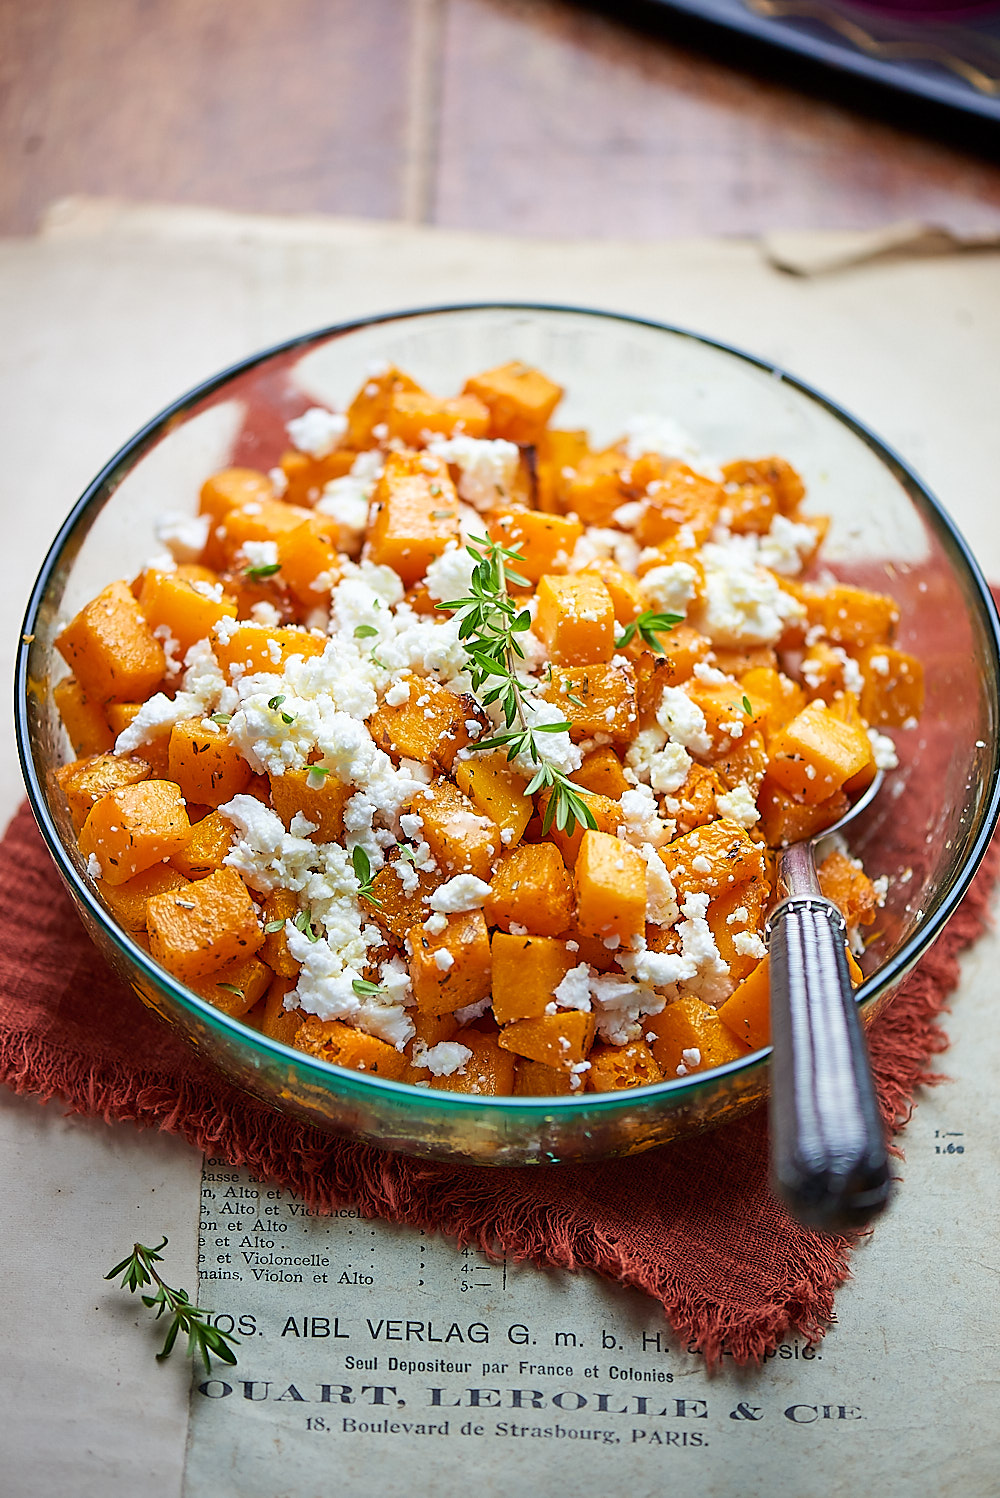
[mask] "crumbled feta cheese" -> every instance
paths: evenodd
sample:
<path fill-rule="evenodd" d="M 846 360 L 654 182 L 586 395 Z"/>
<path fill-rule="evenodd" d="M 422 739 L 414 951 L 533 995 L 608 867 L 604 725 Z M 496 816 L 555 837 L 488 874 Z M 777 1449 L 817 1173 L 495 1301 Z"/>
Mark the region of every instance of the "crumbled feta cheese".
<path fill-rule="evenodd" d="M 103 876 L 103 871 L 101 863 L 94 853 L 89 853 L 85 872 L 92 878 L 100 880 Z"/>
<path fill-rule="evenodd" d="M 429 596 L 436 601 L 456 600 L 468 596 L 472 574 L 476 563 L 466 547 L 451 541 L 444 553 L 429 564 L 425 576 L 425 583 Z"/>
<path fill-rule="evenodd" d="M 758 934 L 749 932 L 740 932 L 733 935 L 733 945 L 736 952 L 740 955 L 763 959 L 767 952 L 766 944 Z"/>
<path fill-rule="evenodd" d="M 671 840 L 674 829 L 674 823 L 660 818 L 657 804 L 651 789 L 641 783 L 621 795 L 618 805 L 625 822 L 618 835 L 638 848 L 647 843 L 659 848 Z"/>
<path fill-rule="evenodd" d="M 881 770 L 889 770 L 895 768 L 899 763 L 893 740 L 889 735 L 884 734 L 873 728 L 868 728 L 868 736 L 872 746 L 874 760 L 877 768 Z"/>
<path fill-rule="evenodd" d="M 755 563 L 755 546 L 743 544 L 749 539 L 735 535 L 728 544 L 706 543 L 701 552 L 705 578 L 705 598 L 696 620 L 698 628 L 716 644 L 726 647 L 769 644 L 779 639 L 789 621 L 805 619 L 805 607 L 780 588 L 774 576 Z"/>
<path fill-rule="evenodd" d="M 564 1008 L 569 1008 L 587 1012 L 591 1011 L 590 968 L 586 963 L 582 963 L 569 970 L 553 992 L 556 1003 Z"/>
<path fill-rule="evenodd" d="M 442 972 L 448 971 L 454 964 L 454 956 L 445 948 L 440 948 L 434 954 L 434 962 L 436 967 Z"/>
<path fill-rule="evenodd" d="M 673 742 L 679 744 L 694 754 L 708 755 L 712 747 L 711 737 L 707 731 L 706 720 L 702 710 L 681 687 L 666 686 L 663 690 L 656 714 L 657 721 Z"/>
<path fill-rule="evenodd" d="M 801 572 L 804 562 L 817 547 L 817 532 L 807 524 L 794 521 L 779 513 L 774 516 L 768 532 L 759 538 L 757 557 L 763 566 L 782 576 L 795 577 Z"/>
<path fill-rule="evenodd" d="M 673 419 L 658 413 L 637 413 L 626 421 L 624 451 L 629 460 L 634 461 L 645 455 L 650 454 L 681 460 L 696 468 L 703 460 L 703 454 L 695 439 Z"/>
<path fill-rule="evenodd" d="M 759 819 L 760 815 L 756 805 L 756 799 L 752 790 L 744 783 L 740 783 L 728 792 L 716 794 L 716 808 L 720 817 L 727 818 L 746 828 L 753 826 Z"/>
<path fill-rule="evenodd" d="M 154 531 L 158 542 L 167 549 L 176 564 L 197 562 L 208 538 L 211 521 L 209 514 L 193 516 L 178 512 L 169 511 L 159 515 L 154 524 Z"/>
<path fill-rule="evenodd" d="M 687 562 L 680 561 L 651 568 L 642 578 L 642 589 L 652 609 L 660 612 L 686 615 L 690 604 L 695 595 L 697 583 L 697 574 L 694 567 Z"/>
<path fill-rule="evenodd" d="M 675 890 L 670 875 L 657 850 L 650 842 L 640 846 L 640 851 L 647 865 L 646 882 L 647 899 L 646 914 L 647 921 L 658 926 L 670 926 L 678 919 L 678 909 Z"/>
<path fill-rule="evenodd" d="M 239 558 L 243 565 L 254 569 L 278 565 L 279 558 L 277 543 L 273 540 L 246 540 L 240 549 Z"/>
<path fill-rule="evenodd" d="M 461 913 L 481 908 L 489 892 L 489 884 L 471 874 L 459 874 L 441 885 L 431 893 L 428 903 L 436 912 Z"/>
<path fill-rule="evenodd" d="M 347 417 L 320 407 L 313 407 L 287 423 L 286 428 L 289 439 L 296 449 L 318 460 L 327 457 L 341 441 L 347 430 Z"/>
<path fill-rule="evenodd" d="M 487 511 L 510 497 L 517 476 L 519 451 L 516 445 L 503 439 L 479 439 L 458 435 L 448 439 L 432 441 L 427 451 L 459 469 L 458 496 L 480 511 Z"/>
<path fill-rule="evenodd" d="M 425 1068 L 436 1076 L 449 1076 L 457 1073 L 464 1074 L 468 1062 L 473 1054 L 471 1049 L 459 1043 L 452 1041 L 441 1042 L 429 1048 L 422 1041 L 416 1041 L 413 1046 L 412 1065 L 418 1068 Z"/>

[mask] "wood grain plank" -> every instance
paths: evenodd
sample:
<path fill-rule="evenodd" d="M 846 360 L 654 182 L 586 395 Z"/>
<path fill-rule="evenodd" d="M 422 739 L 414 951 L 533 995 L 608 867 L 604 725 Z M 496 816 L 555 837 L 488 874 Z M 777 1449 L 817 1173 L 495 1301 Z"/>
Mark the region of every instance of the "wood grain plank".
<path fill-rule="evenodd" d="M 0 232 L 28 232 L 47 203 L 62 195 L 81 192 L 279 212 L 318 211 L 392 218 L 403 211 L 412 8 L 405 0 L 40 0 L 0 0 Z"/>
<path fill-rule="evenodd" d="M 454 227 L 545 235 L 632 237 L 709 233 L 748 235 L 775 228 L 867 228 L 906 218 L 926 219 L 960 231 L 1000 229 L 1000 167 L 653 36 L 642 34 L 556 0 L 449 0 L 443 42 L 435 222 Z"/>

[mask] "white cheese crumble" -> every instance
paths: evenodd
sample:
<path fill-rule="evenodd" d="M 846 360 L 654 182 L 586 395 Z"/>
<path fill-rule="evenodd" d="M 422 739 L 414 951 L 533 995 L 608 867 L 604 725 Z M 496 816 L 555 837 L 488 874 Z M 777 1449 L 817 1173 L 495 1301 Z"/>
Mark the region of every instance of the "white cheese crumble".
<path fill-rule="evenodd" d="M 414 1067 L 428 1070 L 435 1076 L 449 1076 L 457 1073 L 464 1074 L 468 1062 L 472 1056 L 472 1050 L 458 1042 L 450 1041 L 441 1042 L 429 1048 L 419 1040 L 414 1042 L 411 1061 Z"/>
<path fill-rule="evenodd" d="M 651 568 L 642 578 L 642 588 L 651 608 L 660 612 L 686 615 L 689 605 L 695 596 L 698 578 L 695 568 L 687 562 L 679 561 Z"/>
<path fill-rule="evenodd" d="M 868 736 L 872 746 L 874 760 L 877 768 L 884 771 L 897 767 L 899 762 L 894 742 L 890 736 L 882 733 L 873 728 L 868 728 Z"/>
<path fill-rule="evenodd" d="M 591 1010 L 591 995 L 590 968 L 585 962 L 570 969 L 553 991 L 556 1003 L 562 1007 L 588 1012 Z"/>
<path fill-rule="evenodd" d="M 296 449 L 316 459 L 324 459 L 335 449 L 346 433 L 348 423 L 345 416 L 317 406 L 308 409 L 303 414 L 287 423 L 286 428 L 289 439 Z"/>
<path fill-rule="evenodd" d="M 625 454 L 632 462 L 647 454 L 652 454 L 683 461 L 696 468 L 703 461 L 704 456 L 697 441 L 675 419 L 656 413 L 636 413 L 626 421 L 624 449 Z"/>
<path fill-rule="evenodd" d="M 779 639 L 789 621 L 805 619 L 805 607 L 780 588 L 776 578 L 755 563 L 755 553 L 754 538 L 735 536 L 726 544 L 706 543 L 701 552 L 705 575 L 705 596 L 696 621 L 698 628 L 716 644 L 726 647 L 770 644 Z"/>
<path fill-rule="evenodd" d="M 427 451 L 460 470 L 457 486 L 459 496 L 480 512 L 488 510 L 510 498 L 517 474 L 520 453 L 516 445 L 503 439 L 478 439 L 459 434 L 449 439 L 431 441 Z"/>
<path fill-rule="evenodd" d="M 489 892 L 490 885 L 472 874 L 460 874 L 440 885 L 431 893 L 428 902 L 432 910 L 442 913 L 462 913 L 481 908 Z"/>
<path fill-rule="evenodd" d="M 697 755 L 708 755 L 712 747 L 711 737 L 707 731 L 706 720 L 702 710 L 681 687 L 666 686 L 663 691 L 656 713 L 657 721 L 672 741 Z"/>
<path fill-rule="evenodd" d="M 719 816 L 735 821 L 744 828 L 750 828 L 759 820 L 760 816 L 753 791 L 744 783 L 740 783 L 728 792 L 716 794 L 716 808 Z"/>
<path fill-rule="evenodd" d="M 192 516 L 179 512 L 170 511 L 159 515 L 154 524 L 154 530 L 157 540 L 170 554 L 174 562 L 180 564 L 198 562 L 207 540 L 212 519 L 208 514 Z"/>

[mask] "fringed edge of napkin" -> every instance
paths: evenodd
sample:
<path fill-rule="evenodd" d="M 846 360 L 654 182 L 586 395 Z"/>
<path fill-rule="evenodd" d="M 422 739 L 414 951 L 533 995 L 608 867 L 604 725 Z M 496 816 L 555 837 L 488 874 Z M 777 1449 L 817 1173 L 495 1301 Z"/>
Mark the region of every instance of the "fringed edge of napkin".
<path fill-rule="evenodd" d="M 853 1239 L 800 1232 L 793 1278 L 775 1294 L 770 1307 L 742 1312 L 688 1292 L 670 1272 L 658 1272 L 612 1236 L 581 1228 L 570 1211 L 546 1204 L 498 1203 L 489 1183 L 504 1173 L 458 1167 L 454 1181 L 444 1185 L 434 1165 L 403 1180 L 394 1156 L 299 1125 L 246 1094 L 244 1109 L 234 1114 L 228 1085 L 203 1073 L 197 1080 L 184 1079 L 179 1092 L 155 1076 L 137 1076 L 124 1067 L 103 1067 L 31 1035 L 9 1035 L 0 1042 L 0 1079 L 16 1092 L 61 1101 L 73 1112 L 175 1133 L 205 1153 L 222 1152 L 233 1165 L 243 1165 L 300 1193 L 308 1205 L 324 1213 L 350 1202 L 364 1214 L 445 1234 L 458 1244 L 570 1271 L 591 1270 L 614 1282 L 644 1292 L 659 1303 L 676 1335 L 703 1354 L 710 1368 L 729 1355 L 738 1364 L 759 1361 L 790 1330 L 818 1342 L 832 1321 L 834 1292 L 850 1275 L 848 1260 Z M 930 1056 L 946 1049 L 949 1041 L 935 1023 L 959 977 L 958 955 L 980 935 L 989 922 L 988 903 L 1000 866 L 1000 843 L 991 848 L 959 911 L 870 1031 L 870 1047 L 887 1127 L 897 1133 L 910 1119 L 915 1088 L 943 1080 L 926 1067 Z M 329 1179 L 317 1184 L 320 1169 Z"/>

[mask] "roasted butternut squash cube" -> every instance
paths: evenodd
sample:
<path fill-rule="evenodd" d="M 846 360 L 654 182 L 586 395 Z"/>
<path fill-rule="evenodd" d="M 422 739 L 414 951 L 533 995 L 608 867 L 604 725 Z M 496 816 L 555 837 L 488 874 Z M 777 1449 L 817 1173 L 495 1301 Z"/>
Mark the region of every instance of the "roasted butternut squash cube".
<path fill-rule="evenodd" d="M 263 935 L 249 894 L 241 878 L 234 870 L 224 867 L 206 878 L 192 883 L 182 892 L 156 895 L 147 903 L 147 928 L 152 956 L 183 981 L 202 978 L 229 963 L 243 961 L 256 954 L 263 941 Z"/>
<path fill-rule="evenodd" d="M 552 937 L 522 936 L 496 931 L 492 938 L 492 968 L 493 1014 L 500 1026 L 518 1019 L 536 1017 L 545 1013 L 547 1006 L 553 1003 L 554 992 L 567 973 L 576 963 L 576 957 L 567 951 L 565 942 Z"/>
<path fill-rule="evenodd" d="M 722 472 L 727 483 L 765 485 L 774 493 L 780 513 L 793 516 L 805 494 L 805 487 L 797 471 L 783 458 L 772 456 L 753 460 L 739 460 L 722 466 Z"/>
<path fill-rule="evenodd" d="M 637 702 L 641 725 L 646 726 L 654 719 L 665 687 L 683 685 L 691 679 L 695 666 L 706 659 L 712 649 L 711 641 L 690 626 L 680 625 L 661 638 L 666 654 L 657 656 L 644 647 L 635 651 L 634 664 L 636 675 Z"/>
<path fill-rule="evenodd" d="M 621 759 L 612 747 L 600 747 L 585 755 L 581 767 L 573 774 L 574 783 L 616 802 L 632 787 L 625 777 Z"/>
<path fill-rule="evenodd" d="M 282 977 L 295 979 L 301 967 L 289 950 L 286 923 L 295 919 L 299 912 L 298 898 L 295 892 L 281 887 L 267 894 L 263 902 L 262 917 L 264 937 L 259 956 L 272 972 Z"/>
<path fill-rule="evenodd" d="M 497 1040 L 501 1048 L 566 1072 L 571 1072 L 585 1061 L 592 1047 L 596 1026 L 596 1018 L 592 1013 L 575 1010 L 563 1010 L 556 1013 L 518 1020 L 504 1027 Z"/>
<path fill-rule="evenodd" d="M 369 730 L 377 746 L 398 762 L 401 757 L 426 764 L 433 764 L 446 773 L 451 770 L 457 753 L 480 737 L 489 726 L 489 720 L 475 699 L 469 695 L 458 695 L 449 691 L 432 678 L 411 676 L 408 680 L 409 696 L 405 702 L 395 706 L 383 701 L 367 721 Z M 469 723 L 478 726 L 475 735 L 470 734 Z"/>
<path fill-rule="evenodd" d="M 587 432 L 580 430 L 564 430 L 547 428 L 540 435 L 535 445 L 536 459 L 536 503 L 539 510 L 545 513 L 560 513 L 571 508 L 565 501 L 566 481 L 575 473 L 576 466 L 589 451 Z"/>
<path fill-rule="evenodd" d="M 104 711 L 99 703 L 89 698 L 74 677 L 68 675 L 53 688 L 53 698 L 75 754 L 82 757 L 102 754 L 111 750 L 114 743 L 114 736 Z"/>
<path fill-rule="evenodd" d="M 435 1014 L 451 1013 L 489 996 L 491 983 L 491 958 L 489 936 L 482 912 L 478 910 L 450 916 L 446 930 L 434 936 L 418 925 L 408 932 L 408 943 L 411 949 L 409 968 L 416 1007 L 420 1011 Z"/>
<path fill-rule="evenodd" d="M 180 791 L 176 784 L 162 780 L 143 780 L 136 784 L 124 785 L 100 798 L 89 812 L 79 837 L 80 850 L 85 858 L 95 857 L 101 868 L 101 876 L 108 885 L 120 885 L 159 862 L 168 860 L 189 841 L 191 830 Z"/>
<path fill-rule="evenodd" d="M 551 660 L 556 666 L 575 666 L 610 661 L 615 651 L 614 632 L 614 611 L 610 595 L 602 580 L 594 573 L 583 572 L 567 576 L 546 574 L 540 580 L 537 591 L 538 604 L 534 624 L 534 631 L 542 641 Z"/>
<path fill-rule="evenodd" d="M 745 884 L 748 880 L 763 878 L 765 870 L 763 850 L 738 823 L 723 818 L 677 838 L 659 852 L 680 898 L 692 893 L 708 893 L 711 898 L 727 894 L 736 886 Z"/>
<path fill-rule="evenodd" d="M 306 1012 L 296 1007 L 286 1008 L 286 997 L 295 987 L 295 980 L 276 975 L 269 986 L 263 1006 L 260 1028 L 262 1033 L 279 1043 L 292 1046 L 299 1029 L 308 1017 Z"/>
<path fill-rule="evenodd" d="M 817 870 L 822 893 L 839 908 L 848 926 L 869 925 L 876 919 L 877 900 L 874 886 L 861 867 L 836 849 L 827 856 Z"/>
<path fill-rule="evenodd" d="M 721 486 L 714 481 L 696 473 L 685 464 L 679 463 L 671 466 L 663 478 L 649 486 L 646 496 L 646 505 L 635 527 L 635 537 L 641 546 L 656 546 L 676 536 L 682 526 L 688 529 L 699 546 L 707 540 L 716 522 L 724 495 Z"/>
<path fill-rule="evenodd" d="M 146 930 L 146 908 L 148 900 L 154 895 L 184 889 L 189 882 L 177 869 L 162 863 L 157 864 L 121 884 L 109 884 L 103 879 L 95 880 L 96 887 L 103 901 L 117 921 L 129 932 Z"/>
<path fill-rule="evenodd" d="M 413 802 L 412 811 L 420 815 L 423 823 L 423 834 L 437 862 L 452 873 L 469 873 L 488 881 L 502 846 L 499 828 L 492 820 L 478 812 L 474 804 L 447 780 L 439 779 Z"/>
<path fill-rule="evenodd" d="M 573 1091 L 574 1074 L 525 1057 L 517 1057 L 514 1087 L 514 1095 L 521 1096 L 547 1097 L 570 1095 Z"/>
<path fill-rule="evenodd" d="M 872 646 L 860 653 L 859 664 L 865 681 L 860 698 L 861 713 L 870 725 L 892 727 L 911 726 L 919 717 L 924 707 L 924 676 L 922 663 L 911 655 L 888 646 Z"/>
<path fill-rule="evenodd" d="M 766 954 L 762 936 L 765 912 L 771 897 L 771 886 L 765 877 L 755 877 L 710 900 L 706 917 L 720 955 L 729 968 L 733 981 L 740 984 L 753 970 Z"/>
<path fill-rule="evenodd" d="M 584 452 L 562 477 L 562 508 L 578 517 L 584 524 L 605 527 L 610 525 L 615 511 L 629 499 L 622 482 L 622 473 L 626 466 L 626 459 L 618 449 L 609 449 L 598 452 Z"/>
<path fill-rule="evenodd" d="M 396 390 L 391 394 L 386 417 L 389 439 L 399 439 L 406 447 L 419 448 L 426 446 L 429 440 L 440 437 L 450 437 L 458 433 L 474 438 L 486 438 L 490 427 L 490 410 L 475 396 L 465 395 L 454 398 L 438 398 L 421 391 Z"/>
<path fill-rule="evenodd" d="M 221 588 L 193 582 L 175 573 L 166 573 L 150 568 L 144 573 L 138 603 L 152 630 L 163 628 L 177 641 L 179 660 L 197 641 L 210 638 L 215 627 L 223 617 L 236 618 L 237 609 L 235 602 L 215 595 L 221 592 Z"/>
<path fill-rule="evenodd" d="M 341 564 L 338 549 L 339 528 L 332 517 L 317 512 L 281 536 L 277 544 L 281 580 L 301 609 L 308 611 L 325 602 L 341 575 Z"/>
<path fill-rule="evenodd" d="M 523 844 L 504 853 L 497 865 L 484 907 L 487 923 L 507 931 L 515 924 L 534 935 L 556 936 L 566 931 L 573 918 L 573 884 L 559 849 L 549 841 L 535 844 Z"/>
<path fill-rule="evenodd" d="M 314 1015 L 308 1015 L 299 1027 L 294 1039 L 295 1048 L 333 1065 L 395 1081 L 401 1080 L 407 1069 L 408 1063 L 406 1056 L 384 1041 L 336 1020 L 323 1020 Z"/>
<path fill-rule="evenodd" d="M 215 808 L 246 789 L 253 770 L 218 725 L 204 718 L 184 719 L 175 725 L 170 734 L 168 757 L 170 779 L 176 782 L 186 800 Z"/>
<path fill-rule="evenodd" d="M 778 785 L 771 775 L 766 774 L 758 794 L 757 804 L 760 815 L 759 828 L 770 848 L 779 848 L 813 837 L 839 820 L 850 810 L 850 800 L 843 790 L 838 790 L 825 801 L 812 805 L 797 801 Z"/>
<path fill-rule="evenodd" d="M 272 542 L 277 546 L 281 539 L 309 518 L 311 511 L 305 507 L 295 506 L 276 499 L 249 502 L 230 510 L 211 529 L 202 556 L 204 563 L 221 571 L 227 568 L 243 575 L 251 565 L 243 548 L 249 542 Z"/>
<path fill-rule="evenodd" d="M 516 360 L 472 377 L 466 381 L 462 393 L 476 396 L 490 411 L 490 435 L 522 445 L 531 445 L 538 442 L 563 393 L 562 388 L 540 372 Z"/>
<path fill-rule="evenodd" d="M 734 743 L 729 750 L 714 761 L 713 768 L 725 791 L 730 791 L 741 785 L 746 786 L 755 798 L 768 768 L 768 756 L 763 733 L 750 730 Z"/>
<path fill-rule="evenodd" d="M 344 808 L 355 791 L 355 786 L 339 781 L 335 775 L 308 767 L 288 770 L 282 775 L 269 775 L 271 803 L 287 830 L 296 814 L 300 814 L 316 826 L 316 830 L 308 835 L 315 843 L 337 842 L 342 836 L 344 828 Z"/>
<path fill-rule="evenodd" d="M 55 640 L 56 647 L 67 662 L 85 694 L 96 703 L 144 700 L 154 692 L 164 676 L 166 663 L 163 647 L 155 637 L 127 583 L 119 581 L 110 584 L 82 609 Z"/>
<path fill-rule="evenodd" d="M 372 894 L 370 898 L 362 897 L 364 906 L 392 938 L 397 946 L 401 946 L 411 928 L 419 924 L 427 916 L 426 898 L 446 876 L 440 872 L 433 873 L 416 872 L 415 880 L 404 883 L 393 864 L 387 863 L 376 875 L 372 883 Z"/>
<path fill-rule="evenodd" d="M 677 833 L 680 837 L 715 820 L 718 814 L 716 800 L 717 795 L 724 793 L 724 786 L 714 768 L 701 765 L 695 762 L 691 766 L 685 782 L 669 800 L 668 811 L 675 821 Z"/>
<path fill-rule="evenodd" d="M 636 683 L 633 668 L 628 662 L 618 657 L 611 661 L 588 665 L 554 668 L 540 695 L 558 707 L 570 725 L 570 734 L 575 742 L 601 734 L 609 735 L 617 746 L 626 746 L 635 738 L 639 726 L 636 702 Z"/>
<path fill-rule="evenodd" d="M 820 602 L 819 620 L 828 638 L 835 643 L 858 649 L 891 642 L 899 619 L 899 608 L 893 598 L 864 589 L 840 584 L 825 591 Z"/>
<path fill-rule="evenodd" d="M 749 670 L 740 677 L 740 685 L 754 703 L 766 704 L 765 736 L 780 730 L 806 706 L 805 694 L 798 684 L 773 667 L 756 667 Z"/>
<path fill-rule="evenodd" d="M 188 879 L 196 880 L 206 877 L 223 866 L 224 859 L 231 849 L 233 838 L 233 826 L 219 811 L 213 810 L 192 824 L 191 835 L 188 843 L 171 857 L 171 864 Z M 190 817 L 192 808 L 188 808 Z"/>
<path fill-rule="evenodd" d="M 624 816 L 617 802 L 596 793 L 585 792 L 580 796 L 592 813 L 598 831 L 614 835 L 624 823 Z M 583 836 L 587 829 L 583 823 L 576 822 L 572 832 L 562 830 L 553 822 L 548 835 L 559 849 L 568 869 L 575 868 Z M 547 796 L 542 794 L 539 799 L 542 810 L 547 806 Z"/>
<path fill-rule="evenodd" d="M 650 1044 L 653 1055 L 665 1079 L 709 1070 L 740 1058 L 749 1053 L 749 1046 L 741 1042 L 721 1021 L 715 1008 L 699 998 L 689 996 L 670 1002 L 659 1015 L 643 1017 L 644 1029 L 656 1037 Z"/>
<path fill-rule="evenodd" d="M 765 955 L 742 980 L 732 994 L 717 1010 L 718 1017 L 727 1030 L 752 1051 L 766 1048 L 771 1042 L 769 972 L 769 958 Z"/>
<path fill-rule="evenodd" d="M 74 828 L 79 833 L 96 802 L 110 792 L 124 786 L 138 783 L 150 778 L 151 768 L 149 762 L 143 758 L 110 754 L 101 754 L 76 760 L 53 771 L 53 778 L 66 798 Z"/>
<path fill-rule="evenodd" d="M 366 380 L 358 391 L 347 410 L 347 426 L 343 446 L 358 451 L 375 447 L 379 439 L 375 429 L 383 427 L 387 437 L 389 407 L 394 395 L 403 392 L 421 392 L 421 387 L 407 374 L 392 364 Z"/>
<path fill-rule="evenodd" d="M 496 824 L 500 831 L 502 846 L 507 849 L 517 846 L 533 814 L 533 801 L 523 793 L 528 782 L 524 775 L 512 767 L 501 753 L 473 754 L 459 762 L 455 770 L 457 788 L 473 803 L 477 810 Z"/>
<path fill-rule="evenodd" d="M 426 1065 L 415 1064 L 413 1057 L 424 1049 L 432 1049 L 437 1045 L 451 1040 L 460 1026 L 452 1013 L 438 1015 L 424 1014 L 412 1009 L 408 1015 L 414 1027 L 414 1034 L 406 1045 L 405 1052 L 409 1060 L 409 1065 L 401 1080 L 410 1084 L 429 1081 L 431 1075 Z"/>
<path fill-rule="evenodd" d="M 730 531 L 736 534 L 763 534 L 767 533 L 778 510 L 776 494 L 769 486 L 754 483 L 726 484 L 721 514 Z"/>
<path fill-rule="evenodd" d="M 589 1090 L 600 1092 L 617 1091 L 662 1081 L 661 1070 L 648 1044 L 643 1039 L 618 1046 L 599 1044 L 594 1046 L 590 1053 L 590 1069 L 586 1075 Z"/>
<path fill-rule="evenodd" d="M 425 573 L 429 564 L 444 553 L 450 542 L 460 541 L 457 495 L 446 464 L 427 453 L 390 452 L 375 489 L 368 539 L 368 549 L 372 562 L 394 568 L 406 587 L 412 587 Z"/>
<path fill-rule="evenodd" d="M 231 680 L 247 675 L 263 673 L 280 674 L 293 656 L 300 656 L 306 659 L 323 654 L 328 642 L 327 638 L 295 626 L 271 627 L 245 622 L 230 630 L 223 626 L 224 633 L 213 638 L 213 648 L 220 666 Z"/>
<path fill-rule="evenodd" d="M 349 474 L 358 455 L 357 451 L 344 447 L 338 447 L 319 460 L 309 454 L 293 449 L 282 454 L 278 465 L 285 477 L 285 486 L 282 498 L 289 504 L 309 508 L 317 504 L 327 483 Z"/>
<path fill-rule="evenodd" d="M 711 741 L 710 757 L 726 755 L 744 735 L 766 719 L 766 705 L 760 702 L 755 703 L 738 682 L 727 679 L 720 683 L 709 682 L 696 678 L 685 684 L 687 694 L 700 710 L 705 720 L 705 729 Z"/>
<path fill-rule="evenodd" d="M 166 724 L 144 739 L 136 755 L 150 765 L 151 779 L 169 779 L 169 747 L 170 725 Z M 118 737 L 131 725 L 143 704 L 129 703 L 116 704 L 112 702 L 105 710 L 108 721 L 117 742 Z"/>
<path fill-rule="evenodd" d="M 645 595 L 636 577 L 626 571 L 611 559 L 600 559 L 592 562 L 583 570 L 596 573 L 604 583 L 611 597 L 616 621 L 623 625 L 633 622 L 648 607 Z"/>
<path fill-rule="evenodd" d="M 273 977 L 271 970 L 256 957 L 252 956 L 227 965 L 206 977 L 188 980 L 188 986 L 200 997 L 234 1018 L 243 1018 L 266 994 Z"/>
<path fill-rule="evenodd" d="M 854 777 L 863 774 L 873 761 L 871 744 L 864 729 L 842 721 L 827 708 L 813 702 L 771 738 L 769 775 L 772 780 L 789 794 L 807 805 L 816 805 L 826 800 Z"/>
<path fill-rule="evenodd" d="M 273 502 L 275 498 L 274 485 L 265 472 L 241 467 L 230 467 L 210 476 L 201 487 L 199 502 L 199 513 L 209 515 L 218 522 L 231 511 L 249 504 L 263 504 Z"/>
<path fill-rule="evenodd" d="M 561 574 L 567 571 L 577 541 L 584 530 L 579 520 L 528 509 L 495 512 L 488 526 L 490 538 L 507 548 L 517 550 L 521 558 L 510 563 L 511 570 L 535 584 L 547 573 Z"/>
<path fill-rule="evenodd" d="M 515 1058 L 500 1047 L 496 1037 L 473 1028 L 456 1031 L 453 1041 L 466 1047 L 471 1053 L 463 1068 L 449 1075 L 432 1077 L 430 1088 L 480 1096 L 509 1096 L 513 1093 L 516 1064 Z"/>
<path fill-rule="evenodd" d="M 629 844 L 607 833 L 588 829 L 583 833 L 574 869 L 578 923 L 583 931 L 603 939 L 617 937 L 625 944 L 634 936 L 644 934 L 647 897 L 645 862 L 638 851 Z"/>

